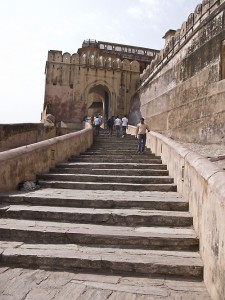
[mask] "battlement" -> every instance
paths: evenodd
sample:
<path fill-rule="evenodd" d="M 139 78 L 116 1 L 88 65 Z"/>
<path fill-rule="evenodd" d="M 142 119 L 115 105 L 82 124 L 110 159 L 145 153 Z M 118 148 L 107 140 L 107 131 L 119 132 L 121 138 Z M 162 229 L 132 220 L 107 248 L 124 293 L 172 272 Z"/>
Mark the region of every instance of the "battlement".
<path fill-rule="evenodd" d="M 131 62 L 127 59 L 122 60 L 119 58 L 115 58 L 107 56 L 108 57 L 99 56 L 96 54 L 88 53 L 84 53 L 80 55 L 77 53 L 71 54 L 67 52 L 63 53 L 60 51 L 54 50 L 50 50 L 48 53 L 47 67 L 49 63 L 71 64 L 85 68 L 95 68 L 111 70 L 110 69 L 117 71 L 123 70 L 135 72 L 140 72 L 140 65 L 138 61 L 131 61 Z"/>
<path fill-rule="evenodd" d="M 205 23 L 211 16 L 213 17 L 221 11 L 225 6 L 225 0 L 203 0 L 202 3 L 197 5 L 194 12 L 190 14 L 185 22 L 183 22 L 181 28 L 176 30 L 168 30 L 164 37 L 165 39 L 165 45 L 163 49 L 159 52 L 143 72 L 141 75 L 141 86 L 145 86 L 179 51 L 183 48 L 190 39 Z M 220 6 L 223 6 L 220 11 Z"/>

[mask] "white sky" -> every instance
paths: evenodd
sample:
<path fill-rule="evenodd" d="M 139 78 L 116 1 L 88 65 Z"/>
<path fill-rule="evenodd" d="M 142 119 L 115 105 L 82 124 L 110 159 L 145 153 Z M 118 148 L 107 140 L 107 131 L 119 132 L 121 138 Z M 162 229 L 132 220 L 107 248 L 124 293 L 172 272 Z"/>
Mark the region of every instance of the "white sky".
<path fill-rule="evenodd" d="M 0 0 L 0 105 L 0 124 L 7 123 L 16 123 L 39 122 L 44 100 L 45 78 L 44 73 L 48 50 L 59 50 L 63 52 L 76 53 L 81 46 L 84 39 L 93 39 L 110 42 L 120 43 L 162 50 L 165 42 L 162 38 L 167 30 L 180 28 L 182 24 L 202 0 L 82 0 Z"/>

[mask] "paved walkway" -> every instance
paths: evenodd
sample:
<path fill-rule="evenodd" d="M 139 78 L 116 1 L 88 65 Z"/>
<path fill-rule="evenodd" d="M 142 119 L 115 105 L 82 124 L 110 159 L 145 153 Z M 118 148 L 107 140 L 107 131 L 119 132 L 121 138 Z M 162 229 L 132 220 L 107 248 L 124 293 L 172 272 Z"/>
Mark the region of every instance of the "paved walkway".
<path fill-rule="evenodd" d="M 198 282 L 185 282 L 181 281 L 178 285 L 176 281 L 165 279 L 157 279 L 145 278 L 97 275 L 89 274 L 83 274 L 68 272 L 63 272 L 25 269 L 19 268 L 12 269 L 5 267 L 0 267 L 0 299 L 3 300 L 107 300 L 146 300 L 173 299 L 192 300 L 190 299 L 206 300 L 210 299 L 203 284 Z"/>

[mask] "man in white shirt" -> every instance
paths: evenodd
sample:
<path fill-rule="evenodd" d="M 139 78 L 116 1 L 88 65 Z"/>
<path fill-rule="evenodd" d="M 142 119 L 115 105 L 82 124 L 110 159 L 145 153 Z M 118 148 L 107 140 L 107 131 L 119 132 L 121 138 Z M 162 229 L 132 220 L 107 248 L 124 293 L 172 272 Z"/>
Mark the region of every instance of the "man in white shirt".
<path fill-rule="evenodd" d="M 100 125 L 101 125 L 101 121 L 99 117 L 100 116 L 96 116 L 94 120 L 95 129 L 96 135 L 99 135 Z"/>
<path fill-rule="evenodd" d="M 140 123 L 138 123 L 136 129 L 136 133 L 135 137 L 139 138 L 138 139 L 138 154 L 143 154 L 143 153 L 145 149 L 146 141 L 146 131 L 150 132 L 150 130 L 147 124 L 144 123 L 144 118 L 140 118 Z"/>
<path fill-rule="evenodd" d="M 126 137 L 126 130 L 128 127 L 128 120 L 126 116 L 126 114 L 122 119 L 122 128 L 123 136 L 121 137 Z"/>
<path fill-rule="evenodd" d="M 118 115 L 114 122 L 114 124 L 116 128 L 117 138 L 119 136 L 120 132 L 120 127 L 122 123 L 121 119 L 119 117 Z"/>

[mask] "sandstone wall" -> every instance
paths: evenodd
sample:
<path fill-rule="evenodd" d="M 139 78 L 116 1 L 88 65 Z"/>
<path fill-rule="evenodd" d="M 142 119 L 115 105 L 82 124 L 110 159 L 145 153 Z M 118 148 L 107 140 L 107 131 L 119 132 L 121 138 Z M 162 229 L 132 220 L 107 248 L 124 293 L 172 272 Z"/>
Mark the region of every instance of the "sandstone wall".
<path fill-rule="evenodd" d="M 204 264 L 204 281 L 212 299 L 225 299 L 225 229 L 224 221 L 225 219 L 225 172 L 214 165 L 205 158 L 185 148 L 176 142 L 158 133 L 152 132 L 147 133 L 147 147 L 151 149 L 154 154 L 161 156 L 162 162 L 167 165 L 170 175 L 174 178 L 174 182 L 177 184 L 178 192 L 182 194 L 185 200 L 189 202 L 189 209 L 193 219 L 194 229 L 199 237 L 200 245 L 200 254 Z M 134 135 L 136 127 L 129 125 L 128 133 Z"/>
<path fill-rule="evenodd" d="M 224 13 L 225 5 L 224 0 L 219 1 L 211 0 L 204 0 L 188 18 L 188 20 L 182 24 L 182 27 L 166 40 L 165 48 L 160 52 L 141 76 L 141 83 L 139 91 L 139 97 L 133 98 L 133 106 L 137 105 L 140 101 L 140 110 L 142 115 L 153 130 L 161 132 L 176 139 L 192 142 L 197 142 L 208 143 L 225 141 L 225 83 L 223 71 L 224 67 L 224 59 L 223 42 L 225 39 L 225 28 Z"/>
<path fill-rule="evenodd" d="M 0 151 L 4 151 L 10 149 L 15 148 L 34 143 L 51 138 L 55 137 L 56 135 L 56 131 L 55 127 L 44 127 L 44 125 L 40 123 L 38 124 L 32 124 L 26 123 L 28 124 L 4 124 L 0 125 Z"/>
<path fill-rule="evenodd" d="M 89 109 L 93 102 L 103 102 L 107 100 L 105 103 L 106 115 L 129 114 L 130 100 L 136 89 L 139 82 L 140 70 L 140 64 L 136 61 L 130 61 L 126 59 L 121 61 L 120 59 L 109 55 L 102 56 L 101 50 L 97 49 L 81 48 L 81 54 L 76 53 L 72 55 L 58 51 L 49 50 L 46 66 L 46 79 L 44 109 L 47 105 L 47 112 L 55 116 L 56 122 L 61 121 L 68 123 L 81 123 L 85 115 L 91 116 Z"/>
<path fill-rule="evenodd" d="M 10 150 L 0 153 L 0 192 L 15 190 L 20 182 L 35 180 L 37 174 L 44 172 L 48 172 L 50 168 L 55 166 L 57 163 L 65 161 L 73 154 L 78 155 L 83 152 L 93 144 L 93 129 L 89 123 L 85 123 L 86 128 L 78 132 L 70 133 L 59 137 L 55 137 L 47 140 Z"/>

